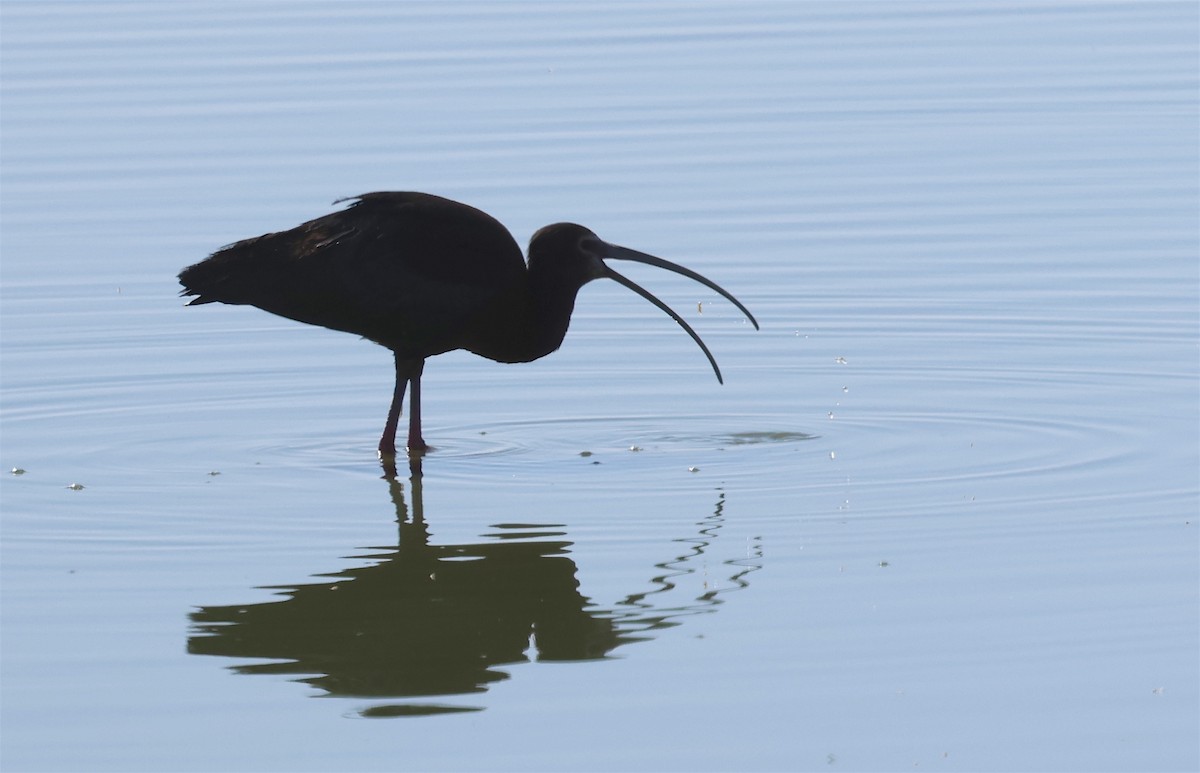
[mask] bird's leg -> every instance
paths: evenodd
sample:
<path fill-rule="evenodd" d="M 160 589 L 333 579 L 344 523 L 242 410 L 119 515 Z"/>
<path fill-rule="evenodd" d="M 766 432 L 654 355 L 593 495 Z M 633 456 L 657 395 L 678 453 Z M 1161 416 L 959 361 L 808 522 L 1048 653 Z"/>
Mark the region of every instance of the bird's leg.
<path fill-rule="evenodd" d="M 422 454 L 429 450 L 421 435 L 420 403 L 420 380 L 424 365 L 424 359 L 408 359 L 395 355 L 396 377 L 393 399 L 378 449 L 381 457 L 394 457 L 396 453 L 395 437 L 402 409 L 403 400 L 408 387 L 411 382 L 408 440 L 407 447 L 410 453 Z"/>
<path fill-rule="evenodd" d="M 419 360 L 411 370 L 409 376 L 409 380 L 411 384 L 409 423 L 409 429 L 407 445 L 410 454 L 424 454 L 429 448 L 422 437 L 420 407 L 421 403 L 420 394 L 420 381 L 424 365 L 424 360 Z"/>
<path fill-rule="evenodd" d="M 389 412 L 378 448 L 379 455 L 386 457 L 394 457 L 396 452 L 395 443 L 395 436 L 402 407 L 403 400 L 408 382 L 407 374 L 402 369 L 400 360 L 397 356 L 396 367 L 396 378 L 393 397 Z"/>

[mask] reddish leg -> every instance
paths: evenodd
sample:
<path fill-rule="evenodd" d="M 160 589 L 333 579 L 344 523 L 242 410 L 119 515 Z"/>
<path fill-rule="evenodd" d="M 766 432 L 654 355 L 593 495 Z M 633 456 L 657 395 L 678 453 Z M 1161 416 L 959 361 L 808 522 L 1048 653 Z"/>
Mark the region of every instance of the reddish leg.
<path fill-rule="evenodd" d="M 409 418 L 409 428 L 407 446 L 410 453 L 424 454 L 429 448 L 422 437 L 421 426 L 421 396 L 420 381 L 425 361 L 421 360 L 416 363 L 409 376 L 411 387 L 409 402 L 410 413 Z"/>
<path fill-rule="evenodd" d="M 428 448 L 421 437 L 420 420 L 420 379 L 424 364 L 423 360 L 404 359 L 396 355 L 396 379 L 392 402 L 378 448 L 380 454 L 386 456 L 394 456 L 396 452 L 395 438 L 406 390 L 411 381 L 410 411 L 408 441 L 408 450 L 422 453 Z"/>
<path fill-rule="evenodd" d="M 407 384 L 407 378 L 401 376 L 398 369 L 394 390 L 393 399 L 378 448 L 379 454 L 387 456 L 394 456 L 396 452 L 395 443 L 395 436 Z"/>

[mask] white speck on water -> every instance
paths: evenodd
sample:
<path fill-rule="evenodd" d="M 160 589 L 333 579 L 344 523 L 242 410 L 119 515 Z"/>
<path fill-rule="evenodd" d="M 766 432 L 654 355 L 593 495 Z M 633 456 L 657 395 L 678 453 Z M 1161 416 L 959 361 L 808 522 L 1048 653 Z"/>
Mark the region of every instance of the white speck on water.
<path fill-rule="evenodd" d="M 76 491 L 81 490 L 85 488 L 82 484 L 76 483 L 72 483 L 65 487 L 68 489 Z"/>

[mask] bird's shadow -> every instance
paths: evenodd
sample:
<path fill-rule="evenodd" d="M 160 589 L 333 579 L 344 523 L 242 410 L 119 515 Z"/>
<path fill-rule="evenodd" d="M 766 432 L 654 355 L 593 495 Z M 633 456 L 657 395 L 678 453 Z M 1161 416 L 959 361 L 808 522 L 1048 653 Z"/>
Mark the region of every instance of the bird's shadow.
<path fill-rule="evenodd" d="M 716 611 L 727 592 L 749 587 L 748 575 L 762 566 L 760 544 L 742 546 L 740 557 L 724 560 L 720 588 L 712 587 L 697 596 L 681 597 L 678 578 L 702 570 L 725 522 L 725 494 L 719 491 L 713 511 L 690 526 L 687 534 L 671 541 L 667 559 L 655 564 L 645 585 L 605 609 L 582 594 L 564 525 L 500 523 L 473 544 L 435 545 L 424 512 L 420 456 L 415 456 L 409 471 L 410 512 L 403 484 L 395 475 L 385 475 L 399 527 L 398 544 L 364 549 L 359 558 L 373 563 L 319 575 L 321 582 L 274 588 L 281 598 L 264 603 L 200 607 L 190 614 L 189 653 L 268 661 L 231 665 L 235 673 L 299 675 L 322 694 L 372 701 L 357 712 L 364 716 L 406 716 L 483 710 L 481 706 L 445 702 L 442 698 L 486 692 L 490 685 L 513 675 L 500 667 L 532 661 L 581 661 L 608 658 L 618 647 L 654 638 L 656 631 L 679 625 L 689 616 Z"/>

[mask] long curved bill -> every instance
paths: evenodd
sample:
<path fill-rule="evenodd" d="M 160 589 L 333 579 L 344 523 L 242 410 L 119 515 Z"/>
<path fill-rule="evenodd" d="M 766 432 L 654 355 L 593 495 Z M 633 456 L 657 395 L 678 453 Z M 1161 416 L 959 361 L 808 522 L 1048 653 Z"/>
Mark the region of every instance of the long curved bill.
<path fill-rule="evenodd" d="M 759 326 L 757 321 L 748 309 L 729 292 L 704 276 L 685 267 L 657 257 L 619 246 L 606 243 L 602 243 L 598 252 L 606 258 L 617 260 L 627 260 L 655 266 L 685 276 L 706 286 L 720 294 L 735 305 L 751 322 L 757 330 Z M 703 351 L 710 363 L 719 382 L 723 384 L 723 378 L 713 355 L 694 329 L 673 310 L 658 298 L 631 280 L 605 265 L 605 276 L 628 288 L 652 303 L 671 317 L 687 332 Z"/>

